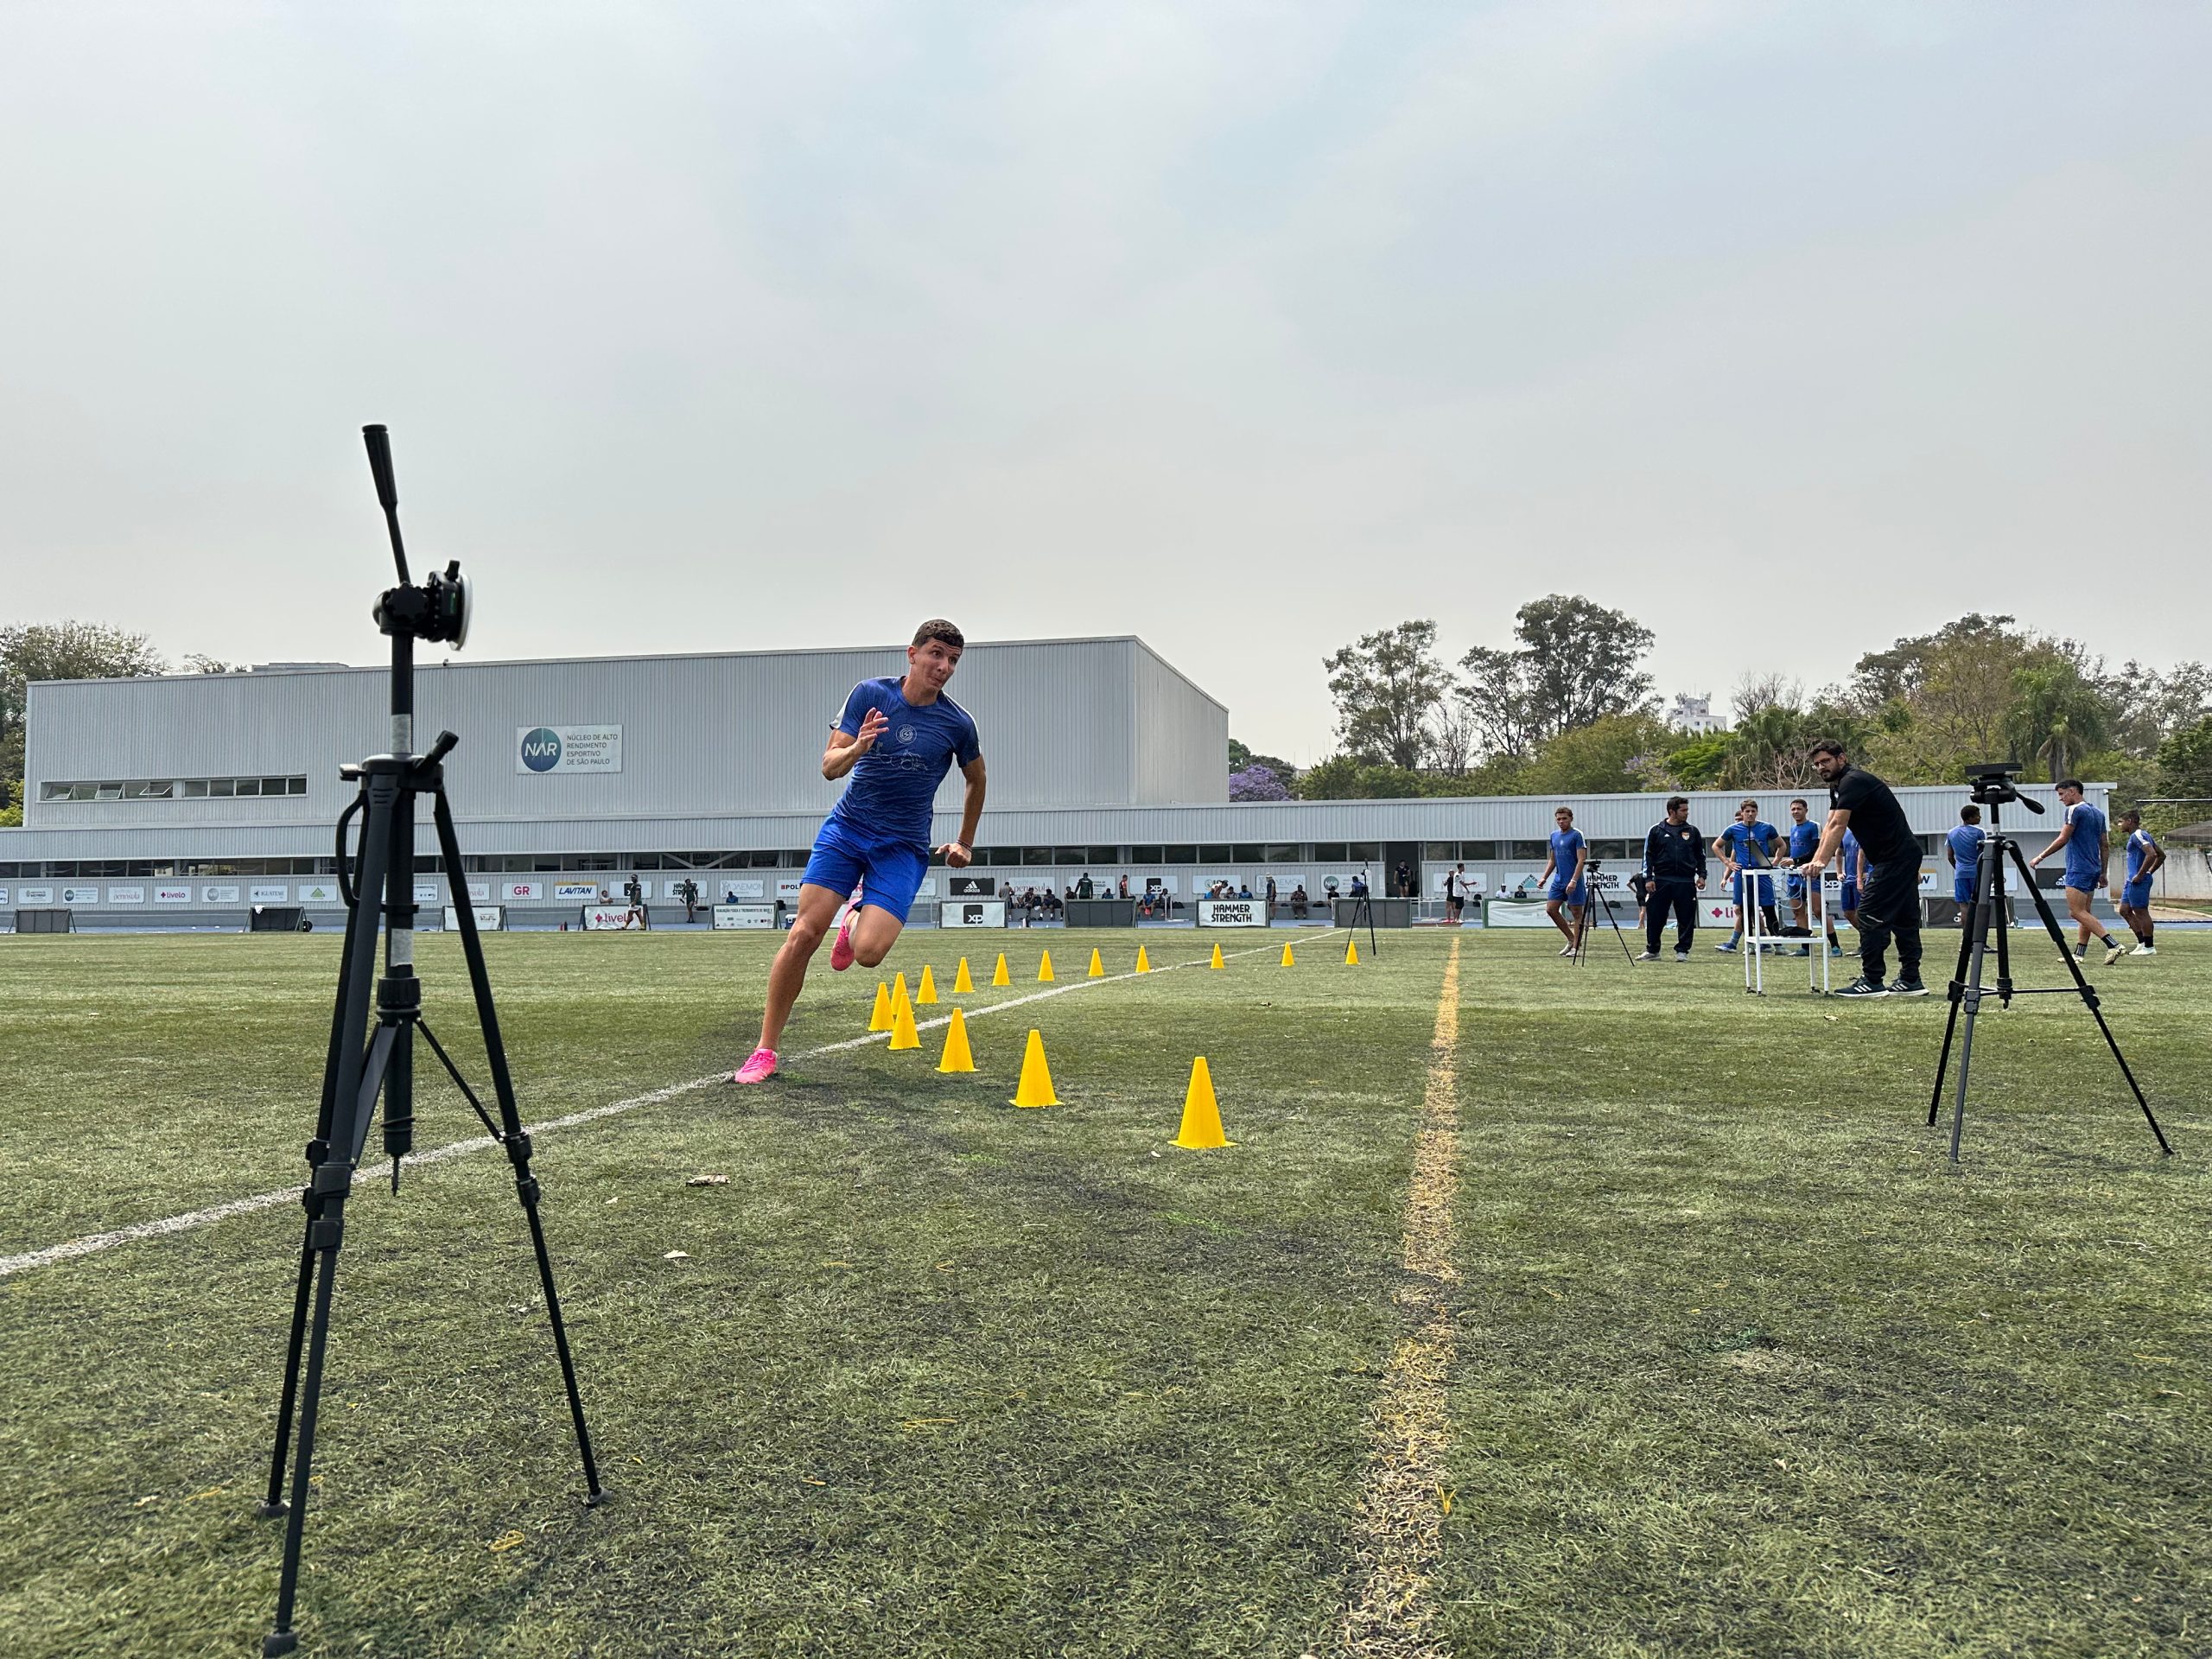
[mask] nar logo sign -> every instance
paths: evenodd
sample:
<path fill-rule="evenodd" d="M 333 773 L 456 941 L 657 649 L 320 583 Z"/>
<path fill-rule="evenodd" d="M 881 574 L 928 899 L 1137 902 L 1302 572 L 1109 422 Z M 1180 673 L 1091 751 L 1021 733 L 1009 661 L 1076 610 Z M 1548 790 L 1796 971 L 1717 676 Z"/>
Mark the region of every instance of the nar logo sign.
<path fill-rule="evenodd" d="M 619 726 L 537 726 L 517 728 L 515 757 L 518 773 L 616 772 L 622 771 L 622 728 Z"/>

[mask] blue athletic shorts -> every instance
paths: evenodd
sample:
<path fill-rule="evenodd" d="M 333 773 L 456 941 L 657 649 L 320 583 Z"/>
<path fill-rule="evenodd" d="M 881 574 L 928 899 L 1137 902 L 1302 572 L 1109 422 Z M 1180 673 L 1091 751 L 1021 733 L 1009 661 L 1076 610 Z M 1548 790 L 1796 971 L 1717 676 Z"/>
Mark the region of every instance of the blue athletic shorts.
<path fill-rule="evenodd" d="M 833 817 L 826 820 L 817 836 L 803 878 L 803 884 L 828 887 L 843 895 L 862 887 L 862 903 L 893 913 L 904 924 L 928 867 L 928 851 L 924 848 L 908 842 L 870 842 L 842 819 Z"/>
<path fill-rule="evenodd" d="M 2092 894 L 2105 884 L 2101 872 L 2092 871 L 2082 872 L 2069 869 L 2065 872 L 2063 881 L 2063 887 Z"/>
<path fill-rule="evenodd" d="M 1569 887 L 1567 884 L 1555 879 L 1547 889 L 1547 898 L 1551 900 L 1563 900 L 1572 907 L 1582 907 L 1587 901 L 1585 887 L 1581 886 Z"/>
<path fill-rule="evenodd" d="M 2146 878 L 2137 881 L 2126 884 L 2122 890 L 2122 903 L 2131 909 L 2146 909 L 2150 902 L 2152 883 Z"/>
<path fill-rule="evenodd" d="M 1970 902 L 1974 898 L 1975 880 L 1974 876 L 1955 874 L 1954 887 L 1954 900 L 1961 905 Z"/>
<path fill-rule="evenodd" d="M 1757 894 L 1756 903 L 1763 906 L 1771 906 L 1774 901 L 1774 891 L 1771 878 L 1763 874 L 1754 878 L 1748 878 L 1740 871 L 1732 879 L 1732 897 L 1739 908 L 1745 902 L 1745 889 L 1748 880 L 1755 880 Z"/>
<path fill-rule="evenodd" d="M 1807 893 L 1805 877 L 1793 874 L 1786 878 L 1787 895 L 1792 900 L 1803 899 Z"/>
<path fill-rule="evenodd" d="M 1856 883 L 1846 882 L 1841 885 L 1839 899 L 1838 909 L 1844 912 L 1855 911 L 1858 906 L 1859 891 Z"/>

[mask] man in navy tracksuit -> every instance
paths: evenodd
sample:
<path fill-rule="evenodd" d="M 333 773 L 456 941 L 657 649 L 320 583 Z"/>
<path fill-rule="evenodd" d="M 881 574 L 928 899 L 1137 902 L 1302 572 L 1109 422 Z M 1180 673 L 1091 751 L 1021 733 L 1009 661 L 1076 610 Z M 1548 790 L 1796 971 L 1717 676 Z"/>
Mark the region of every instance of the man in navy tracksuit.
<path fill-rule="evenodd" d="M 1668 800 L 1666 818 L 1646 833 L 1641 867 L 1649 891 L 1645 905 L 1646 950 L 1638 960 L 1657 961 L 1663 924 L 1671 908 L 1676 921 L 1675 961 L 1688 962 L 1696 925 L 1697 895 L 1707 880 L 1704 836 L 1688 823 L 1688 799 L 1678 795 Z"/>

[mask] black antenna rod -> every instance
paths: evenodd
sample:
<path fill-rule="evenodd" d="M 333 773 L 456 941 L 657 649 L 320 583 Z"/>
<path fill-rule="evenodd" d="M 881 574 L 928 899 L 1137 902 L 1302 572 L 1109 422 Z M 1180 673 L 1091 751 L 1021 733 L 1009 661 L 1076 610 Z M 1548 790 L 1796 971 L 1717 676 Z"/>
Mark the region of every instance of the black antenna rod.
<path fill-rule="evenodd" d="M 401 585 L 410 584 L 410 577 L 397 512 L 397 499 L 388 431 L 382 423 L 365 425 L 363 433 L 377 493 L 386 518 L 391 546 Z"/>

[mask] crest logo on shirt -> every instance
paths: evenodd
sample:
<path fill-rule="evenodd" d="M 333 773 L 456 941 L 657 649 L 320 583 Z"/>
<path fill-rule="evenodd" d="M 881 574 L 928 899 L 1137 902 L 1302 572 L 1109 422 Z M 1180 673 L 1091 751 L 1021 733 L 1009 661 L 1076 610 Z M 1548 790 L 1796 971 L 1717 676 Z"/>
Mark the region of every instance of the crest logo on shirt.
<path fill-rule="evenodd" d="M 911 725 L 901 725 L 896 734 L 897 741 L 902 744 L 912 743 L 915 735 L 915 728 Z"/>

